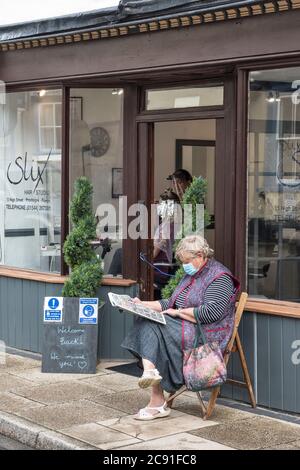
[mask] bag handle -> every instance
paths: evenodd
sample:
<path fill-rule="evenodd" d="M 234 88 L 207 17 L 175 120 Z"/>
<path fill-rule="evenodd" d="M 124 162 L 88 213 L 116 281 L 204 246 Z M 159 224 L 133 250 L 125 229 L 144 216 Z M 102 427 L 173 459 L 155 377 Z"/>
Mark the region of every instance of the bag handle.
<path fill-rule="evenodd" d="M 194 342 L 193 348 L 196 348 L 198 345 L 199 341 L 199 337 L 201 337 L 203 344 L 206 344 L 207 343 L 207 339 L 203 328 L 199 319 L 194 308 L 193 312 L 195 320 L 196 320 L 197 324 L 197 329 Z"/>

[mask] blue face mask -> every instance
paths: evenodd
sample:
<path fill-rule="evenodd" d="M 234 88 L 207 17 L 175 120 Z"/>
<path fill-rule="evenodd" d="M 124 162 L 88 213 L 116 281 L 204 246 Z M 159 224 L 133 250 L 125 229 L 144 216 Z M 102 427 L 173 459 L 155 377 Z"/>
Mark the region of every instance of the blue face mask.
<path fill-rule="evenodd" d="M 199 268 L 195 268 L 192 263 L 188 263 L 186 264 L 182 264 L 184 270 L 186 274 L 190 275 L 191 276 L 195 275 L 199 270 Z"/>

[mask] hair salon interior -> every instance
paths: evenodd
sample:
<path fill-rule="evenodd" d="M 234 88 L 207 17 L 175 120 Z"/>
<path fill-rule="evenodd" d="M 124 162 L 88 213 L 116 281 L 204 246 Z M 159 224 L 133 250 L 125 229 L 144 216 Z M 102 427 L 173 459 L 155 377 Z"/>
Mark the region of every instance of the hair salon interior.
<path fill-rule="evenodd" d="M 300 65 L 300 0 L 185 1 L 177 0 L 123 1 L 118 6 L 91 12 L 0 28 L 0 79 L 7 89 L 0 119 L 0 322 L 1 338 L 9 347 L 35 352 L 41 352 L 43 297 L 58 294 L 68 273 L 60 250 L 69 230 L 68 213 L 74 180 L 83 175 L 90 179 L 94 188 L 94 212 L 103 203 L 114 204 L 118 213 L 120 196 L 127 196 L 128 205 L 142 201 L 148 205 L 158 200 L 171 183 L 166 178 L 180 168 L 207 179 L 206 207 L 211 215 L 211 223 L 204 234 L 218 259 L 231 269 L 250 296 L 239 331 L 259 406 L 300 414 Z M 152 259 L 153 240 L 121 239 L 122 228 L 117 217 L 116 225 L 98 234 L 100 242 L 97 251 L 104 260 L 105 275 L 98 295 L 104 299 L 109 292 L 150 297 L 153 293 L 153 270 L 139 257 L 140 251 Z M 128 358 L 119 346 L 132 323 L 132 316 L 117 312 L 106 304 L 101 313 L 99 357 L 113 359 Z M 221 394 L 236 400 L 249 401 L 246 392 L 226 384 Z M 230 375 L 238 380 L 241 376 L 240 360 L 232 357 L 229 368 Z M 114 239 L 109 236 L 110 231 L 118 234 Z"/>

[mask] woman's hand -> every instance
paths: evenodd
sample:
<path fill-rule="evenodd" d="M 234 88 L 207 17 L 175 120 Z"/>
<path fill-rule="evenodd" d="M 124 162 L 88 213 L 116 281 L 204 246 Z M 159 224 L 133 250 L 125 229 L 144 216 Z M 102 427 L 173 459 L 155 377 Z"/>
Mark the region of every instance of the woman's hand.
<path fill-rule="evenodd" d="M 177 309 L 170 308 L 166 310 L 161 313 L 166 314 L 173 317 L 178 317 L 179 315 L 179 310 Z"/>
<path fill-rule="evenodd" d="M 133 302 L 137 304 L 142 304 L 143 302 L 137 297 L 136 297 L 132 299 Z"/>

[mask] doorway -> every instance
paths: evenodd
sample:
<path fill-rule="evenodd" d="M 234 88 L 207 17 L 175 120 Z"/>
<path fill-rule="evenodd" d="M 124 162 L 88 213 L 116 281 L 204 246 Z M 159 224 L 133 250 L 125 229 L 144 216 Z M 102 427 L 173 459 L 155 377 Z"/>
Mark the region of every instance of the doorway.
<path fill-rule="evenodd" d="M 138 152 L 143 159 L 140 166 L 140 180 L 148 181 L 148 190 L 141 184 L 140 191 L 140 198 L 150 204 L 159 202 L 172 188 L 172 183 L 169 178 L 176 170 L 183 169 L 192 176 L 201 176 L 207 180 L 207 191 L 205 201 L 205 206 L 211 216 L 211 223 L 205 230 L 205 237 L 210 245 L 215 251 L 216 256 L 221 262 L 224 249 L 222 241 L 222 232 L 225 224 L 224 213 L 224 189 L 225 185 L 224 156 L 224 118 L 214 119 L 182 120 L 164 122 L 144 123 L 139 124 L 140 147 Z M 151 298 L 158 297 L 157 293 L 168 281 L 173 272 L 176 260 L 170 256 L 170 245 L 168 248 L 169 252 L 160 252 L 158 256 L 153 241 L 149 236 L 149 240 L 140 240 L 140 251 L 147 254 L 149 260 L 156 265 L 163 271 L 168 271 L 166 276 L 159 274 L 143 261 L 140 262 L 140 277 L 142 285 L 141 293 L 144 298 Z M 160 268 L 165 265 L 169 265 L 167 270 Z"/>

